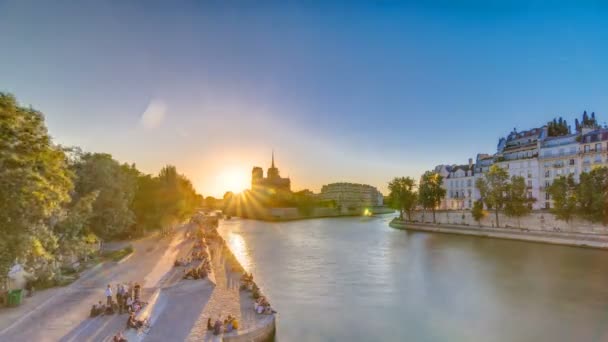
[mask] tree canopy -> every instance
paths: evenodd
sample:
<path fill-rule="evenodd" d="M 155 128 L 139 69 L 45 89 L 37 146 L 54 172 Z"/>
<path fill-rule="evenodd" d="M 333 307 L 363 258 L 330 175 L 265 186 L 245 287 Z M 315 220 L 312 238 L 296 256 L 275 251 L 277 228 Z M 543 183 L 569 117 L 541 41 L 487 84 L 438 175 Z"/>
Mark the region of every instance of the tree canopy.
<path fill-rule="evenodd" d="M 499 228 L 499 219 L 498 215 L 499 211 L 503 209 L 507 199 L 506 194 L 508 190 L 508 184 L 509 176 L 506 170 L 497 165 L 492 165 L 487 173 L 486 172 L 482 178 L 477 179 L 476 186 L 480 193 L 481 200 L 489 209 L 493 209 L 495 213 L 496 224 Z"/>
<path fill-rule="evenodd" d="M 20 106 L 14 97 L 0 92 L 0 282 L 5 280 L 8 271 L 14 262 L 19 262 L 36 277 L 52 277 L 57 274 L 57 262 L 64 256 L 85 257 L 93 251 L 98 237 L 106 239 L 125 237 L 138 232 L 143 233 L 146 227 L 153 229 L 160 227 L 165 221 L 179 222 L 194 211 L 200 200 L 191 183 L 185 176 L 178 174 L 176 168 L 168 165 L 155 177 L 140 173 L 134 165 L 122 164 L 113 159 L 111 155 L 102 153 L 83 153 L 77 148 L 66 149 L 53 143 L 45 125 L 43 114 L 33 109 Z"/>
<path fill-rule="evenodd" d="M 408 221 L 411 221 L 411 213 L 416 206 L 418 194 L 414 189 L 416 185 L 414 179 L 407 177 L 397 177 L 388 183 L 390 203 L 392 208 L 399 210 L 400 214 L 400 221 L 405 217 L 403 215 L 405 211 L 408 217 Z"/>
<path fill-rule="evenodd" d="M 439 173 L 428 171 L 422 175 L 418 191 L 418 198 L 419 202 L 424 209 L 431 209 L 433 214 L 433 223 L 437 222 L 435 213 L 436 209 L 440 204 L 446 193 L 446 189 L 442 186 L 443 178 Z"/>

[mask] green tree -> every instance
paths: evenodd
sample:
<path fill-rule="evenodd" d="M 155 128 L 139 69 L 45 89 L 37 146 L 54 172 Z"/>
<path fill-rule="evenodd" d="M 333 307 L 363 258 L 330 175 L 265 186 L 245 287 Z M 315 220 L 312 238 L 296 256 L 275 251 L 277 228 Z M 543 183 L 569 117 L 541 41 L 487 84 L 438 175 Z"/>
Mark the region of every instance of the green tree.
<path fill-rule="evenodd" d="M 112 158 L 110 154 L 96 153 L 85 153 L 74 163 L 73 168 L 77 176 L 76 180 L 75 195 L 76 199 L 87 195 L 95 191 L 99 193 L 93 205 L 93 213 L 90 221 L 92 231 L 97 235 L 105 239 L 123 237 L 129 233 L 131 227 L 135 222 L 135 216 L 131 208 L 132 202 L 136 192 L 138 171 L 132 166 L 121 164 Z"/>
<path fill-rule="evenodd" d="M 527 196 L 527 186 L 524 178 L 520 176 L 513 176 L 507 187 L 506 195 L 506 199 L 504 211 L 506 216 L 518 218 L 518 226 L 520 226 L 520 218 L 530 213 L 531 209 L 531 205 L 536 199 Z"/>
<path fill-rule="evenodd" d="M 572 175 L 568 175 L 568 177 L 560 177 L 554 180 L 553 182 L 546 190 L 550 195 L 553 200 L 553 205 L 549 211 L 555 215 L 556 219 L 570 222 L 577 212 L 577 195 L 578 185 L 576 184 Z"/>
<path fill-rule="evenodd" d="M 473 205 L 471 213 L 474 219 L 479 225 L 481 228 L 481 221 L 487 214 L 483 207 L 483 202 L 481 201 L 475 201 Z"/>
<path fill-rule="evenodd" d="M 175 166 L 167 165 L 159 173 L 158 177 L 160 184 L 159 206 L 161 215 L 161 226 L 166 229 L 172 227 L 176 224 L 183 221 L 194 213 L 200 202 L 200 199 L 193 187 L 191 182 L 184 176 L 178 173 Z"/>
<path fill-rule="evenodd" d="M 147 174 L 140 174 L 137 178 L 137 188 L 131 205 L 131 209 L 135 216 L 136 224 L 134 234 L 140 236 L 144 235 L 146 231 L 159 229 L 162 216 L 160 210 L 160 202 L 161 198 L 160 187 L 160 183 L 159 179 Z"/>
<path fill-rule="evenodd" d="M 436 209 L 440 204 L 446 193 L 446 189 L 442 187 L 443 177 L 439 174 L 435 172 L 427 171 L 422 176 L 418 192 L 419 202 L 425 210 L 430 209 L 432 210 L 433 218 L 433 223 L 436 223 Z"/>
<path fill-rule="evenodd" d="M 499 219 L 499 211 L 504 207 L 506 200 L 506 194 L 508 190 L 508 181 L 509 177 L 507 171 L 497 165 L 492 165 L 487 173 L 486 172 L 482 178 L 477 179 L 476 184 L 477 189 L 480 191 L 481 199 L 486 206 L 490 209 L 493 209 L 495 213 L 496 226 L 500 228 Z"/>
<path fill-rule="evenodd" d="M 599 167 L 591 170 L 591 172 L 581 174 L 577 193 L 578 211 L 581 217 L 592 222 L 599 222 L 608 223 L 608 168 L 604 167 Z"/>
<path fill-rule="evenodd" d="M 93 205 L 99 193 L 98 191 L 95 191 L 77 200 L 67 209 L 65 214 L 57 224 L 53 228 L 58 240 L 59 253 L 64 256 L 72 255 L 79 258 L 88 257 L 94 250 L 94 245 L 92 244 L 96 239 L 89 227 L 89 223 L 93 213 Z"/>
<path fill-rule="evenodd" d="M 403 220 L 403 215 L 405 211 L 408 217 L 408 221 L 411 221 L 411 213 L 415 207 L 417 202 L 417 194 L 414 190 L 415 186 L 415 180 L 409 177 L 397 177 L 388 183 L 389 194 L 391 206 L 393 208 L 399 210 L 400 214 L 399 220 Z"/>
<path fill-rule="evenodd" d="M 39 261 L 47 263 L 52 260 L 51 254 L 57 247 L 57 241 L 46 222 L 60 211 L 62 206 L 70 201 L 69 194 L 73 187 L 72 178 L 64 151 L 52 142 L 44 122 L 43 114 L 31 108 L 21 107 L 13 96 L 0 92 L 0 251 L 0 281 L 4 281 L 11 264 L 17 259 L 26 263 L 26 268 Z"/>

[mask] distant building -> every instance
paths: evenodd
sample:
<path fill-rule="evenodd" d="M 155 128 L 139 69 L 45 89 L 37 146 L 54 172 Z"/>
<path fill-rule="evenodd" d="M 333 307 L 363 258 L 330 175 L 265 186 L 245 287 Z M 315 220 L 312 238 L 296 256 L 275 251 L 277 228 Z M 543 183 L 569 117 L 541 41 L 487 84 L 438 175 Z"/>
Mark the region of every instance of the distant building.
<path fill-rule="evenodd" d="M 275 167 L 274 156 L 274 151 L 272 157 L 271 167 L 267 170 L 267 177 L 264 177 L 262 168 L 257 166 L 253 168 L 252 173 L 251 190 L 255 192 L 263 191 L 268 192 L 291 192 L 290 187 L 291 183 L 289 178 L 283 178 L 280 176 L 279 169 Z"/>
<path fill-rule="evenodd" d="M 368 207 L 383 206 L 383 195 L 374 187 L 370 185 L 349 183 L 334 183 L 323 186 L 319 195 L 318 198 L 322 200 L 334 200 L 339 207 L 344 211 Z"/>

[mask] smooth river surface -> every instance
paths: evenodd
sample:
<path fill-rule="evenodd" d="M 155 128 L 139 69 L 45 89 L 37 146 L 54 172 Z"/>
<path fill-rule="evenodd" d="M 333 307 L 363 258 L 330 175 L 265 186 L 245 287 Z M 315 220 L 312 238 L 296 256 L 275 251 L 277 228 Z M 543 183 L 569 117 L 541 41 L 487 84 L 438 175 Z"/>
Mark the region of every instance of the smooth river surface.
<path fill-rule="evenodd" d="M 277 341 L 292 341 L 608 341 L 608 251 L 453 235 L 407 232 L 388 227 L 389 217 L 379 218 L 342 218 L 273 223 L 236 219 L 221 222 L 220 231 L 246 269 L 254 273 L 254 278 L 278 312 Z"/>

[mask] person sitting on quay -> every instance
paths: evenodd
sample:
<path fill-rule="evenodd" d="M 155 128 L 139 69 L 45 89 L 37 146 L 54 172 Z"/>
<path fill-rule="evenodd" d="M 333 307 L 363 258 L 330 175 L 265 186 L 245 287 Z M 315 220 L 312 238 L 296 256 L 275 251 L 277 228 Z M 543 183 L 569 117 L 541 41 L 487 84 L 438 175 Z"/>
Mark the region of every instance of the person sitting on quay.
<path fill-rule="evenodd" d="M 91 309 L 90 314 L 91 317 L 95 317 L 101 315 L 103 315 L 105 311 L 105 307 L 101 301 L 99 301 L 98 304 L 94 304 Z"/>
<path fill-rule="evenodd" d="M 222 330 L 222 322 L 220 317 L 218 317 L 218 318 L 215 322 L 213 328 L 213 333 L 214 335 L 218 335 L 221 334 Z"/>
<path fill-rule="evenodd" d="M 209 331 L 213 330 L 213 325 L 211 323 L 211 317 L 209 317 L 207 323 L 207 330 Z"/>
<path fill-rule="evenodd" d="M 128 340 L 123 336 L 122 332 L 118 332 L 113 338 L 112 341 L 115 342 L 128 342 Z"/>
<path fill-rule="evenodd" d="M 127 328 L 130 328 L 138 330 L 139 329 L 148 323 L 147 322 L 146 320 L 137 320 L 135 317 L 135 313 L 131 313 L 127 321 Z"/>
<path fill-rule="evenodd" d="M 233 331 L 232 318 L 229 316 L 225 323 L 225 332 L 228 333 L 229 333 Z"/>

